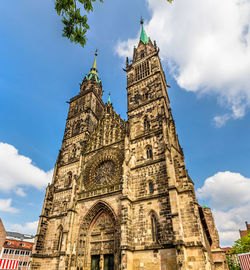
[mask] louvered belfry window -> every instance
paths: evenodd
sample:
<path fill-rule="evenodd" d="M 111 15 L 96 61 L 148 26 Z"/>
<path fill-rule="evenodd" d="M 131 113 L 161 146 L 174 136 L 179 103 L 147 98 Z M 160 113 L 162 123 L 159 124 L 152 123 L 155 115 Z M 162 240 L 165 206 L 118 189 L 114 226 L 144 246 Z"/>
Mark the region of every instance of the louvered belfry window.
<path fill-rule="evenodd" d="M 149 61 L 147 60 L 143 62 L 135 67 L 135 75 L 136 81 L 137 81 L 146 77 L 150 74 L 149 63 Z"/>

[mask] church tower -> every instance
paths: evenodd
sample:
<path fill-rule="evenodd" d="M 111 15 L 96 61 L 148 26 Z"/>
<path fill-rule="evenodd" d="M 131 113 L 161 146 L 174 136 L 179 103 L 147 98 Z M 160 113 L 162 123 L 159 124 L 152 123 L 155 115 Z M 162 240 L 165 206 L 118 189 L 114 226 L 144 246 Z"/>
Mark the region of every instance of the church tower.
<path fill-rule="evenodd" d="M 143 25 L 143 21 L 141 21 L 142 28 L 138 47 L 134 49 L 132 63 L 127 58 L 127 93 L 128 115 L 128 142 L 125 149 L 127 153 L 125 157 L 127 168 L 124 178 L 127 191 L 123 190 L 124 197 L 122 199 L 123 207 L 126 211 L 126 225 L 122 231 L 122 243 L 125 265 L 132 259 L 134 263 L 132 269 L 214 269 L 214 264 L 210 246 L 212 241 L 204 215 L 203 208 L 199 206 L 195 196 L 194 185 L 185 167 L 183 150 L 180 146 L 175 127 L 175 123 L 172 115 L 167 90 L 168 86 L 159 56 L 159 50 L 155 41 L 154 44 L 146 34 Z M 221 265 L 225 264 L 225 259 L 220 250 L 223 259 Z"/>
<path fill-rule="evenodd" d="M 47 188 L 33 251 L 31 269 L 70 270 L 133 270 L 164 269 L 168 270 L 181 269 L 199 270 L 226 269 L 224 256 L 219 246 L 218 234 L 210 211 L 201 207 L 196 200 L 194 185 L 185 167 L 183 152 L 178 140 L 167 91 L 168 86 L 159 56 L 159 48 L 147 35 L 141 22 L 141 33 L 138 46 L 134 48 L 133 59 L 126 61 L 128 118 L 125 122 L 115 111 L 110 99 L 105 105 L 102 100 L 102 85 L 97 71 L 96 56 L 89 74 L 84 77 L 79 94 L 71 99 L 62 146 L 56 162 L 52 183 Z"/>

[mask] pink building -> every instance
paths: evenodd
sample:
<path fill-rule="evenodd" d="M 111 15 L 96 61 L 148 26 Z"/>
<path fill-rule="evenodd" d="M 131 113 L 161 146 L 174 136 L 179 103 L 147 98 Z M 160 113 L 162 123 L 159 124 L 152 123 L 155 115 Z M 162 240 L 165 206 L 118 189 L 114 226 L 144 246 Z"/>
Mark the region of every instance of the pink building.
<path fill-rule="evenodd" d="M 1 257 L 1 262 L 0 269 L 13 269 L 24 270 L 28 270 L 29 265 L 31 257 L 30 258 L 33 245 L 33 243 L 25 241 L 20 240 L 6 239 L 5 241 L 2 249 L 0 259 Z M 12 262 L 15 261 L 16 263 Z"/>

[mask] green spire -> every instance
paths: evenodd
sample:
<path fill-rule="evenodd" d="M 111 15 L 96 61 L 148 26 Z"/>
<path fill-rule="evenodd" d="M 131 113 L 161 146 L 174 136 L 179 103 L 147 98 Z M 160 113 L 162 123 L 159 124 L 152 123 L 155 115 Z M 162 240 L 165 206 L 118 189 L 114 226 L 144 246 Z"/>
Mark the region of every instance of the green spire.
<path fill-rule="evenodd" d="M 144 29 L 143 24 L 143 20 L 141 17 L 141 23 L 142 27 L 141 31 L 140 40 L 145 44 L 147 44 L 149 40 L 149 39 Z"/>
<path fill-rule="evenodd" d="M 108 104 L 111 104 L 110 92 L 109 91 L 108 98 Z"/>
<path fill-rule="evenodd" d="M 89 80 L 94 76 L 95 79 L 98 84 L 100 81 L 100 80 L 98 76 L 97 68 L 96 59 L 96 58 L 98 54 L 96 49 L 95 53 L 95 57 L 94 62 L 90 71 L 89 75 L 86 75 L 86 79 Z"/>
<path fill-rule="evenodd" d="M 97 69 L 96 58 L 98 54 L 96 49 L 95 53 L 95 57 L 94 62 L 90 71 L 90 75 L 91 74 L 98 76 Z"/>

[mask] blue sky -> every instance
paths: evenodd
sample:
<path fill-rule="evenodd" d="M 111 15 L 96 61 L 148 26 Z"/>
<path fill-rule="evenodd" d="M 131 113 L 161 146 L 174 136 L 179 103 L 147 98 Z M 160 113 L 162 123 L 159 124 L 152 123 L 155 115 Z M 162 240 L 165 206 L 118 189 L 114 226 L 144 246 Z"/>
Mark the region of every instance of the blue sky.
<path fill-rule="evenodd" d="M 51 0 L 36 1 L 26 0 L 18 1 L 10 0 L 0 2 L 0 116 L 0 161 L 0 179 L 2 187 L 0 191 L 0 215 L 7 229 L 34 233 L 43 200 L 45 186 L 53 168 L 60 148 L 64 130 L 68 107 L 67 101 L 79 92 L 79 84 L 92 65 L 94 52 L 97 47 L 99 51 L 97 66 L 103 85 L 104 93 L 103 100 L 107 101 L 109 90 L 115 110 L 126 120 L 126 75 L 122 68 L 125 64 L 125 55 L 131 55 L 133 45 L 137 45 L 140 28 L 139 21 L 142 15 L 145 20 L 145 29 L 152 40 L 156 40 L 161 50 L 160 54 L 168 83 L 171 87 L 168 91 L 180 141 L 184 151 L 187 168 L 195 184 L 199 201 L 208 204 L 214 212 L 223 245 L 231 244 L 234 239 L 239 238 L 237 230 L 244 227 L 244 220 L 250 221 L 249 207 L 250 201 L 247 191 L 250 186 L 250 146 L 249 142 L 250 126 L 249 102 L 250 98 L 249 78 L 250 66 L 248 42 L 250 39 L 248 31 L 250 12 L 249 2 L 242 1 L 237 7 L 236 0 L 203 2 L 203 6 L 196 0 L 185 1 L 177 0 L 171 5 L 164 0 L 106 0 L 103 4 L 95 3 L 95 12 L 88 15 L 90 28 L 87 34 L 88 40 L 85 49 L 71 43 L 61 36 L 62 24 L 55 11 Z M 232 20 L 231 12 L 236 19 Z M 215 7 L 217 12 L 211 13 Z"/>

